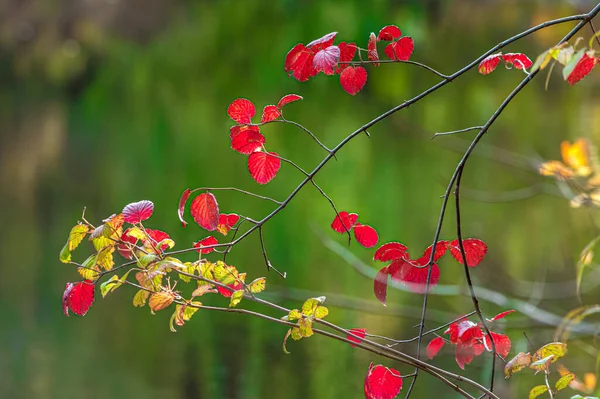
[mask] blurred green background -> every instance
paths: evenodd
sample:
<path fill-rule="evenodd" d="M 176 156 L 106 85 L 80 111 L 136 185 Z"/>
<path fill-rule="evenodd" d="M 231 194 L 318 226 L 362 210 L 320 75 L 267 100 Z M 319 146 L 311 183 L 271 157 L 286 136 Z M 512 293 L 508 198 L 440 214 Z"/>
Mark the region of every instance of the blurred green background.
<path fill-rule="evenodd" d="M 283 57 L 298 42 L 306 43 L 334 30 L 340 32 L 336 41 L 355 41 L 365 48 L 369 33 L 391 23 L 416 40 L 414 59 L 450 74 L 500 41 L 545 20 L 588 11 L 594 1 L 319 1 L 3 0 L 0 5 L 0 337 L 0 398 L 361 398 L 363 380 L 370 360 L 410 373 L 411 369 L 319 336 L 288 344 L 291 356 L 281 351 L 286 328 L 244 315 L 200 312 L 175 334 L 168 330 L 169 310 L 154 315 L 130 304 L 135 291 L 125 286 L 105 299 L 98 296 L 86 318 L 63 316 L 60 301 L 66 282 L 80 279 L 74 268 L 58 262 L 58 253 L 85 206 L 88 220 L 95 224 L 134 201 L 151 199 L 156 209 L 147 226 L 167 231 L 182 249 L 208 234 L 193 223 L 183 230 L 175 214 L 179 197 L 185 187 L 234 186 L 283 200 L 303 177 L 286 164 L 272 183 L 260 187 L 249 177 L 245 157 L 229 149 L 227 106 L 235 97 L 248 97 L 260 108 L 291 92 L 305 97 L 286 108 L 286 117 L 304 124 L 330 148 L 365 122 L 438 82 L 438 77 L 411 65 L 387 65 L 368 69 L 369 82 L 355 98 L 343 92 L 336 77 L 319 76 L 303 84 L 285 76 Z M 559 316 L 580 305 L 575 293 L 575 264 L 579 252 L 600 230 L 596 210 L 571 208 L 550 179 L 538 176 L 534 167 L 543 158 L 558 159 L 560 140 L 583 136 L 600 143 L 600 104 L 597 74 L 570 88 L 556 70 L 545 92 L 543 73 L 517 97 L 490 131 L 467 166 L 463 182 L 463 234 L 484 239 L 491 249 L 483 264 L 472 272 L 476 284 L 510 297 L 510 305 L 484 299 L 480 304 L 488 317 L 516 303 L 530 310 L 507 317 L 513 355 L 527 349 L 524 330 L 536 347 L 552 340 L 553 326 L 545 323 L 540 308 Z M 488 77 L 472 71 L 420 102 L 391 117 L 349 143 L 315 179 L 341 209 L 359 213 L 362 221 L 376 227 L 383 242 L 402 240 L 416 255 L 431 243 L 445 185 L 473 133 L 430 139 L 433 133 L 483 124 L 524 74 L 500 68 Z M 391 289 L 386 309 L 373 298 L 372 281 L 327 247 L 329 239 L 345 246 L 345 238 L 331 232 L 332 209 L 310 185 L 263 230 L 271 263 L 289 275 L 285 281 L 266 271 L 256 234 L 236 246 L 227 261 L 253 278 L 268 276 L 266 298 L 296 308 L 308 297 L 326 295 L 332 321 L 346 327 L 366 327 L 370 333 L 408 339 L 414 335 L 423 296 Z M 264 128 L 269 148 L 311 170 L 323 157 L 325 152 L 294 126 L 272 124 Z M 472 309 L 469 297 L 431 295 L 428 327 L 443 324 Z M 541 31 L 505 48 L 505 52 L 524 52 L 532 58 L 555 44 L 574 24 L 566 24 Z M 258 219 L 272 211 L 272 204 L 234 193 L 218 192 L 219 208 Z M 573 344 L 565 364 L 579 375 L 594 371 L 597 348 L 590 340 Z M 526 371 L 506 382 L 498 375 L 498 392 L 505 397 L 522 397 L 543 379 Z M 441 261 L 441 289 L 464 289 L 462 267 L 449 258 Z M 457 396 L 424 374 L 414 392 L 414 398 Z M 487 382 L 490 355 L 475 359 L 464 374 Z M 591 272 L 584 283 L 583 304 L 598 302 L 598 275 Z M 347 250 L 375 271 L 371 252 L 353 243 Z M 459 372 L 448 347 L 433 362 Z M 452 208 L 441 238 L 455 239 Z M 204 302 L 226 307 L 227 300 L 215 296 Z M 75 252 L 75 260 L 85 260 L 89 247 Z M 283 315 L 246 303 L 247 307 L 279 317 Z M 416 347 L 407 344 L 400 349 L 413 354 Z M 590 38 L 587 26 L 580 35 Z"/>

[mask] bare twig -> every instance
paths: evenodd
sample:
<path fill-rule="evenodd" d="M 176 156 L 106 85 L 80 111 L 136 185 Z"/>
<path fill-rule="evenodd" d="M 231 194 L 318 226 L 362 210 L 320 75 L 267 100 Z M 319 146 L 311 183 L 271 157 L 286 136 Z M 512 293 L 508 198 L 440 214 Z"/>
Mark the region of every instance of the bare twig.
<path fill-rule="evenodd" d="M 439 136 L 456 134 L 460 133 L 467 132 L 474 130 L 481 130 L 482 126 L 472 126 L 474 127 L 470 127 L 463 129 L 452 131 L 436 133 L 432 136 L 432 140 Z"/>

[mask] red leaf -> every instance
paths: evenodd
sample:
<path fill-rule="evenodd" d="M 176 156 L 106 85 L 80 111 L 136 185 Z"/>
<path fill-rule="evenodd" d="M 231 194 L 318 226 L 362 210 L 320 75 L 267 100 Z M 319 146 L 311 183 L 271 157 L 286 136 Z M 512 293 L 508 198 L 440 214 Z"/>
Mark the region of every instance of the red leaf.
<path fill-rule="evenodd" d="M 464 370 L 465 364 L 470 364 L 473 359 L 475 355 L 475 348 L 472 346 L 468 346 L 460 343 L 456 345 L 455 355 L 455 359 L 459 367 Z"/>
<path fill-rule="evenodd" d="M 402 386 L 402 378 L 400 374 L 397 370 L 379 365 L 375 366 L 371 363 L 367 374 L 365 378 L 364 386 L 365 396 L 366 399 L 393 399 L 400 393 Z"/>
<path fill-rule="evenodd" d="M 521 69 L 525 68 L 526 69 L 530 68 L 533 64 L 531 60 L 523 53 L 505 53 L 502 57 L 507 67 L 513 66 L 517 69 Z"/>
<path fill-rule="evenodd" d="M 183 216 L 185 209 L 185 207 L 192 191 L 188 187 L 182 194 L 180 198 L 178 209 L 178 215 L 183 227 L 185 228 L 187 226 L 187 222 L 184 220 Z"/>
<path fill-rule="evenodd" d="M 237 281 L 233 283 L 226 286 L 230 288 L 228 288 L 217 286 L 217 291 L 223 296 L 227 298 L 231 297 L 234 291 L 238 291 L 242 289 L 243 289 L 243 283 L 238 281 Z"/>
<path fill-rule="evenodd" d="M 133 259 L 133 253 L 126 244 L 122 243 L 117 244 L 117 249 L 121 256 L 122 256 L 127 259 Z M 121 241 L 123 241 L 127 243 L 136 244 L 138 240 L 137 238 L 129 236 L 128 233 L 131 229 L 127 229 L 127 230 L 123 232 L 120 238 Z"/>
<path fill-rule="evenodd" d="M 390 43 L 384 48 L 384 52 L 388 58 L 392 60 L 396 60 L 397 59 L 395 53 L 395 43 Z"/>
<path fill-rule="evenodd" d="M 279 170 L 281 165 L 281 161 L 274 152 L 263 152 L 259 151 L 251 154 L 248 159 L 248 169 L 253 179 L 260 184 L 265 184 L 271 181 L 275 177 Z"/>
<path fill-rule="evenodd" d="M 412 38 L 408 37 L 402 37 L 396 42 L 391 43 L 386 46 L 384 50 L 385 53 L 390 59 L 395 60 L 405 61 L 409 60 L 414 50 L 414 42 Z"/>
<path fill-rule="evenodd" d="M 349 64 L 345 64 L 353 60 L 356 53 L 357 48 L 355 43 L 348 43 L 342 42 L 338 44 L 340 51 L 339 64 L 336 70 L 336 73 L 341 73 L 345 68 L 349 66 Z"/>
<path fill-rule="evenodd" d="M 406 246 L 398 242 L 390 242 L 383 245 L 377 249 L 374 255 L 373 260 L 377 260 L 382 262 L 386 262 L 391 260 L 402 259 L 408 259 L 409 257 Z"/>
<path fill-rule="evenodd" d="M 489 56 L 483 59 L 480 63 L 478 67 L 478 72 L 481 74 L 486 75 L 490 73 L 495 70 L 499 63 L 502 56 L 501 52 Z"/>
<path fill-rule="evenodd" d="M 301 82 L 308 80 L 311 77 L 315 76 L 317 72 L 313 67 L 314 51 L 305 47 L 303 44 L 298 44 L 288 52 L 285 59 L 284 68 L 288 75 L 292 76 Z"/>
<path fill-rule="evenodd" d="M 332 32 L 322 37 L 311 42 L 307 45 L 307 47 L 314 51 L 318 51 L 326 48 L 332 45 L 335 38 L 338 32 Z"/>
<path fill-rule="evenodd" d="M 315 55 L 313 59 L 313 66 L 317 72 L 322 71 L 327 75 L 331 75 L 335 73 L 335 69 L 339 61 L 340 55 L 340 50 L 338 46 L 330 46 L 325 49 L 318 51 Z"/>
<path fill-rule="evenodd" d="M 352 95 L 356 95 L 363 88 L 366 83 L 367 79 L 367 74 L 366 70 L 362 67 L 354 67 L 350 66 L 345 68 L 340 75 L 340 83 L 343 89 L 348 93 Z"/>
<path fill-rule="evenodd" d="M 374 293 L 377 299 L 386 307 L 387 283 L 388 285 L 388 267 L 386 266 L 379 271 L 375 278 L 374 283 Z"/>
<path fill-rule="evenodd" d="M 394 270 L 390 272 L 392 279 L 400 282 L 407 286 L 412 291 L 416 293 L 425 293 L 428 271 L 428 267 L 415 267 L 412 263 L 402 260 L 394 260 L 389 267 Z M 434 263 L 432 267 L 429 289 L 430 290 L 437 285 L 440 275 L 440 271 L 438 265 Z"/>
<path fill-rule="evenodd" d="M 463 240 L 463 246 L 465 253 L 468 267 L 474 267 L 478 265 L 487 253 L 487 245 L 482 241 L 478 239 L 472 238 L 468 238 Z M 453 240 L 450 244 L 450 251 L 452 255 L 459 263 L 463 264 L 463 260 L 462 255 L 460 251 L 458 240 Z"/>
<path fill-rule="evenodd" d="M 231 228 L 239 221 L 240 217 L 239 215 L 235 214 L 227 214 L 227 225 Z"/>
<path fill-rule="evenodd" d="M 444 338 L 440 337 L 436 337 L 429 343 L 426 349 L 427 355 L 429 359 L 433 359 L 442 348 L 445 344 Z"/>
<path fill-rule="evenodd" d="M 217 227 L 217 229 L 221 234 L 226 235 L 233 226 L 238 222 L 240 218 L 239 215 L 235 214 L 220 214 L 219 217 L 219 223 Z"/>
<path fill-rule="evenodd" d="M 125 222 L 132 224 L 138 223 L 146 220 L 152 215 L 154 208 L 154 204 L 150 201 L 146 200 L 142 200 L 142 201 L 131 203 L 125 206 L 122 212 Z"/>
<path fill-rule="evenodd" d="M 154 246 L 159 243 L 165 239 L 169 239 L 170 237 L 167 233 L 159 230 L 147 229 L 145 230 L 148 235 L 150 240 L 152 240 Z M 168 248 L 168 244 L 164 244 L 160 247 L 162 248 L 156 248 L 160 251 L 164 251 Z M 146 244 L 147 242 L 149 240 L 146 240 Z"/>
<path fill-rule="evenodd" d="M 364 339 L 366 335 L 366 329 L 362 328 L 353 328 L 349 330 L 349 332 Z M 363 341 L 350 335 L 347 335 L 346 338 L 351 341 L 356 343 L 360 343 Z M 357 346 L 353 344 L 349 344 L 353 347 Z"/>
<path fill-rule="evenodd" d="M 368 43 L 368 57 L 369 61 L 375 61 L 379 61 L 379 56 L 378 56 L 376 43 L 377 43 L 376 37 L 374 33 L 371 33 L 370 36 Z M 380 64 L 376 62 L 374 62 L 372 66 L 379 66 Z"/>
<path fill-rule="evenodd" d="M 342 211 L 335 217 L 331 225 L 331 228 L 338 233 L 342 234 L 351 229 L 357 223 L 358 215 L 354 213 L 349 214 L 348 212 Z"/>
<path fill-rule="evenodd" d="M 380 31 L 377 37 L 378 42 L 379 41 L 391 41 L 397 38 L 401 37 L 402 34 L 400 29 L 396 26 L 394 25 L 391 25 L 383 27 Z"/>
<path fill-rule="evenodd" d="M 70 310 L 77 315 L 84 316 L 92 305 L 94 299 L 95 285 L 89 280 L 85 280 L 78 283 L 67 283 L 63 296 L 63 311 L 66 316 L 69 316 L 69 310 Z"/>
<path fill-rule="evenodd" d="M 218 240 L 212 236 L 209 236 L 197 242 L 193 243 L 193 247 L 196 248 L 201 248 L 218 244 Z M 214 248 L 207 248 L 205 249 L 198 249 L 197 252 L 203 254 L 208 254 L 214 251 Z"/>
<path fill-rule="evenodd" d="M 281 109 L 284 106 L 292 102 L 298 101 L 303 99 L 303 97 L 295 94 L 289 94 L 281 98 L 277 105 L 277 107 Z"/>
<path fill-rule="evenodd" d="M 496 347 L 496 351 L 503 359 L 507 356 L 510 351 L 511 346 L 511 342 L 508 336 L 504 334 L 494 333 L 496 332 L 490 332 L 492 336 L 494 343 Z M 492 351 L 492 347 L 491 342 L 488 335 L 486 333 L 485 338 L 485 346 L 488 351 Z"/>
<path fill-rule="evenodd" d="M 230 130 L 231 148 L 236 151 L 245 155 L 248 155 L 262 148 L 262 147 L 265 142 L 265 137 L 261 134 L 258 126 L 233 126 Z"/>
<path fill-rule="evenodd" d="M 208 192 L 206 193 L 202 193 L 193 199 L 190 210 L 195 221 L 203 228 L 209 231 L 215 230 L 218 224 L 219 218 L 219 211 L 217 202 L 215 196 Z"/>
<path fill-rule="evenodd" d="M 266 123 L 274 120 L 280 117 L 281 115 L 280 110 L 274 105 L 268 105 L 264 107 L 262 116 L 261 121 L 261 123 Z"/>
<path fill-rule="evenodd" d="M 230 117 L 236 122 L 240 124 L 247 124 L 251 123 L 251 119 L 255 116 L 256 110 L 254 104 L 250 101 L 244 98 L 238 98 L 231 103 L 228 107 L 227 112 Z"/>
<path fill-rule="evenodd" d="M 368 225 L 364 225 L 357 223 L 354 227 L 354 234 L 356 239 L 358 243 L 362 245 L 363 247 L 368 248 L 374 247 L 377 243 L 379 238 L 377 233 L 375 229 Z"/>
<path fill-rule="evenodd" d="M 502 312 L 493 317 L 490 321 L 492 321 L 492 322 L 503 318 L 509 314 L 513 313 L 516 311 L 514 310 L 508 310 L 503 312 Z"/>
<path fill-rule="evenodd" d="M 592 70 L 595 66 L 598 61 L 596 57 L 591 56 L 586 52 L 582 57 L 577 63 L 571 72 L 566 79 L 569 84 L 573 85 L 581 80 L 587 76 Z"/>
<path fill-rule="evenodd" d="M 457 336 L 458 342 L 467 345 L 472 345 L 478 342 L 480 342 L 483 335 L 481 328 L 477 323 L 472 322 L 468 320 L 463 320 L 457 324 Z"/>
<path fill-rule="evenodd" d="M 446 252 L 448 248 L 449 242 L 445 240 L 441 240 L 436 243 L 436 249 L 434 255 L 434 262 L 437 262 Z M 425 251 L 421 259 L 417 261 L 419 264 L 427 264 L 429 261 L 431 256 L 432 246 L 429 246 Z M 427 258 L 425 259 L 422 258 Z"/>

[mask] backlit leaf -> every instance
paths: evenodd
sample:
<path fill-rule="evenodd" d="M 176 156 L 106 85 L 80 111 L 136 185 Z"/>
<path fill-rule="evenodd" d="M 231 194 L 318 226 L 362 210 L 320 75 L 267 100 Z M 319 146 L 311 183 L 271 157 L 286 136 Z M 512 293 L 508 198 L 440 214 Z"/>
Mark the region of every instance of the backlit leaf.
<path fill-rule="evenodd" d="M 214 251 L 215 248 L 204 248 L 205 247 L 214 245 L 218 244 L 218 240 L 212 236 L 209 236 L 197 242 L 193 243 L 193 247 L 196 248 L 203 248 L 205 249 L 197 249 L 196 251 L 202 254 L 208 254 Z"/>
<path fill-rule="evenodd" d="M 389 269 L 390 274 L 393 279 L 402 283 L 408 287 L 412 291 L 416 293 L 424 293 L 426 289 L 427 285 L 428 267 L 417 267 L 411 263 L 403 260 L 395 260 L 390 264 Z M 437 264 L 435 262 L 432 266 L 429 288 L 430 292 L 437 284 L 440 276 L 440 270 Z"/>
<path fill-rule="evenodd" d="M 376 37 L 374 33 L 371 33 L 370 36 L 368 43 L 368 60 L 371 61 L 379 61 L 379 57 L 377 51 L 377 41 Z M 374 62 L 373 65 L 374 67 L 381 65 L 377 62 Z"/>
<path fill-rule="evenodd" d="M 119 278 L 117 275 L 113 275 L 110 279 L 100 285 L 101 293 L 103 298 L 114 289 L 115 285 L 119 282 Z"/>
<path fill-rule="evenodd" d="M 133 305 L 136 307 L 143 307 L 146 303 L 147 300 L 150 293 L 148 291 L 144 290 L 138 290 L 133 299 Z"/>
<path fill-rule="evenodd" d="M 265 289 L 266 285 L 266 278 L 262 277 L 256 279 L 249 284 L 248 285 L 248 289 L 249 289 L 251 293 L 259 293 L 263 291 Z"/>
<path fill-rule="evenodd" d="M 298 101 L 303 99 L 303 97 L 295 94 L 290 94 L 286 95 L 280 99 L 277 105 L 277 107 L 281 109 L 284 106 L 292 102 Z"/>
<path fill-rule="evenodd" d="M 402 35 L 401 31 L 397 26 L 393 25 L 389 25 L 382 28 L 379 32 L 377 38 L 378 41 L 391 41 L 398 38 Z"/>
<path fill-rule="evenodd" d="M 495 345 L 497 354 L 504 358 L 508 355 L 511 347 L 511 342 L 508 336 L 504 334 L 494 333 L 496 332 L 490 332 Z M 484 339 L 485 347 L 490 351 L 492 351 L 492 345 L 489 336 L 486 334 Z"/>
<path fill-rule="evenodd" d="M 275 120 L 281 116 L 281 113 L 278 107 L 274 105 L 268 105 L 264 107 L 261 119 L 261 123 L 266 123 Z"/>
<path fill-rule="evenodd" d="M 345 68 L 340 75 L 340 83 L 343 89 L 348 93 L 352 95 L 356 95 L 359 91 L 360 92 L 366 83 L 367 79 L 367 72 L 364 68 L 359 66 L 355 67 L 350 66 Z"/>
<path fill-rule="evenodd" d="M 356 223 L 358 219 L 358 215 L 354 213 L 350 213 L 342 211 L 335 217 L 331 225 L 331 228 L 338 233 L 342 234 L 351 229 Z"/>
<path fill-rule="evenodd" d="M 281 165 L 281 161 L 276 153 L 272 152 L 267 153 L 267 152 L 258 151 L 251 154 L 248 159 L 248 169 L 253 179 L 260 184 L 266 184 L 272 180 L 275 177 L 279 170 Z"/>
<path fill-rule="evenodd" d="M 146 220 L 151 217 L 154 209 L 154 204 L 150 201 L 146 200 L 142 200 L 142 201 L 131 203 L 125 206 L 122 212 L 123 216 L 125 222 L 132 224 L 139 223 Z"/>
<path fill-rule="evenodd" d="M 548 387 L 545 385 L 539 385 L 534 387 L 533 387 L 530 392 L 528 398 L 530 399 L 534 399 L 548 391 Z"/>
<path fill-rule="evenodd" d="M 361 343 L 363 338 L 365 338 L 366 334 L 366 329 L 362 328 L 354 328 L 349 330 L 349 333 L 353 334 L 361 338 L 357 338 L 351 335 L 347 335 L 346 338 L 350 341 L 354 342 L 355 343 Z M 357 346 L 351 343 L 352 348 Z"/>
<path fill-rule="evenodd" d="M 402 37 L 396 42 L 392 43 L 394 49 L 395 59 L 402 61 L 406 61 L 409 60 L 414 50 L 414 40 L 410 37 Z"/>
<path fill-rule="evenodd" d="M 288 320 L 292 321 L 301 319 L 303 317 L 301 312 L 299 310 L 295 309 L 294 309 L 290 311 L 288 315 Z"/>
<path fill-rule="evenodd" d="M 151 295 L 148 302 L 150 309 L 154 312 L 164 309 L 170 305 L 175 300 L 175 296 L 172 292 L 168 291 L 159 291 L 161 292 L 156 292 Z"/>
<path fill-rule="evenodd" d="M 81 242 L 89 232 L 89 226 L 82 224 L 78 224 L 72 228 L 69 234 L 68 242 L 68 247 L 69 251 L 73 251 L 78 247 Z"/>
<path fill-rule="evenodd" d="M 345 68 L 349 66 L 348 62 L 352 61 L 354 59 L 357 49 L 356 43 L 350 43 L 342 42 L 338 44 L 340 51 L 339 63 L 335 73 L 341 73 Z"/>
<path fill-rule="evenodd" d="M 584 48 L 575 54 L 571 60 L 565 67 L 563 70 L 563 77 L 571 86 L 583 79 L 590 73 L 597 63 L 598 61 L 593 52 L 585 52 Z"/>
<path fill-rule="evenodd" d="M 94 300 L 95 286 L 90 280 L 86 280 L 76 283 L 67 283 L 66 288 L 63 294 L 63 310 L 65 315 L 69 317 L 69 310 L 80 316 L 84 316 L 91 306 Z"/>
<path fill-rule="evenodd" d="M 388 267 L 386 266 L 379 271 L 376 276 L 374 282 L 374 292 L 377 299 L 386 307 L 387 286 L 388 282 Z"/>
<path fill-rule="evenodd" d="M 445 240 L 439 240 L 435 246 L 435 251 L 433 261 L 436 262 L 447 252 L 448 247 L 450 243 Z M 417 262 L 421 264 L 425 264 L 428 263 L 431 257 L 432 250 L 432 246 L 429 246 L 424 252 L 422 257 Z"/>
<path fill-rule="evenodd" d="M 321 319 L 325 317 L 329 314 L 328 308 L 327 308 L 323 306 L 318 306 L 315 311 L 314 315 L 316 319 Z"/>
<path fill-rule="evenodd" d="M 379 365 L 373 366 L 373 363 L 371 363 L 364 382 L 364 391 L 366 399 L 393 399 L 400 393 L 402 386 L 402 378 L 400 374 L 397 370 Z"/>
<path fill-rule="evenodd" d="M 543 176 L 553 176 L 560 180 L 566 180 L 572 178 L 574 175 L 574 171 L 559 161 L 552 160 L 540 164 L 538 168 L 538 172 Z"/>
<path fill-rule="evenodd" d="M 321 71 L 326 75 L 331 75 L 335 73 L 335 69 L 339 61 L 340 55 L 340 50 L 338 46 L 330 46 L 326 48 L 318 51 L 315 55 L 313 59 L 313 66 L 317 73 Z"/>
<path fill-rule="evenodd" d="M 515 312 L 515 310 L 508 310 L 498 314 L 491 319 L 488 320 L 492 322 L 503 318 L 510 314 Z"/>
<path fill-rule="evenodd" d="M 505 378 L 509 378 L 513 374 L 529 366 L 531 362 L 531 357 L 530 353 L 520 352 L 508 362 L 505 364 L 504 370 Z"/>
<path fill-rule="evenodd" d="M 497 53 L 489 56 L 483 59 L 480 63 L 478 67 L 478 72 L 481 74 L 486 75 L 490 73 L 495 70 L 499 63 L 502 57 L 502 53 Z"/>
<path fill-rule="evenodd" d="M 332 45 L 335 38 L 338 32 L 332 32 L 328 34 L 327 34 L 320 38 L 312 41 L 306 46 L 312 50 L 317 51 L 326 48 Z"/>
<path fill-rule="evenodd" d="M 287 75 L 292 76 L 299 81 L 303 82 L 316 75 L 317 72 L 313 66 L 313 59 L 315 54 L 314 50 L 306 47 L 300 43 L 293 47 L 286 56 L 284 64 L 284 70 L 289 74 Z"/>
<path fill-rule="evenodd" d="M 547 370 L 550 364 L 556 361 L 556 356 L 552 354 L 551 355 L 535 361 L 530 364 L 529 367 L 537 371 L 540 371 Z"/>
<path fill-rule="evenodd" d="M 303 303 L 302 309 L 302 313 L 306 316 L 312 316 L 315 312 L 317 308 L 319 305 L 319 300 L 318 302 L 316 298 L 311 298 L 307 300 Z"/>
<path fill-rule="evenodd" d="M 231 148 L 241 154 L 248 155 L 262 148 L 265 142 L 265 137 L 260 132 L 260 127 L 253 125 L 245 125 L 243 126 L 234 126 L 230 128 L 230 132 Z"/>
<path fill-rule="evenodd" d="M 353 229 L 355 237 L 358 243 L 362 245 L 363 247 L 368 248 L 374 247 L 377 244 L 379 237 L 375 229 L 368 225 L 364 225 L 357 223 Z"/>
<path fill-rule="evenodd" d="M 251 118 L 255 116 L 256 110 L 254 104 L 250 101 L 244 98 L 238 98 L 231 103 L 228 107 L 227 112 L 231 119 L 240 124 L 251 124 Z"/>
<path fill-rule="evenodd" d="M 433 359 L 445 344 L 445 340 L 441 337 L 435 337 L 428 345 L 426 351 L 429 359 Z"/>
<path fill-rule="evenodd" d="M 397 259 L 409 259 L 408 248 L 404 244 L 397 242 L 390 242 L 383 245 L 377 249 L 374 255 L 373 260 L 384 262 Z"/>
<path fill-rule="evenodd" d="M 309 337 L 313 335 L 312 322 L 312 320 L 308 318 L 302 318 L 298 320 L 298 329 L 302 337 L 308 338 Z"/>
<path fill-rule="evenodd" d="M 199 195 L 193 199 L 190 210 L 195 221 L 203 228 L 209 231 L 215 230 L 218 224 L 219 218 L 219 208 L 215 196 L 211 193 L 207 192 Z"/>
<path fill-rule="evenodd" d="M 527 69 L 532 66 L 532 62 L 525 54 L 521 53 L 505 53 L 502 57 L 505 64 L 507 68 L 514 66 L 517 69 Z"/>
<path fill-rule="evenodd" d="M 571 381 L 575 379 L 575 375 L 572 373 L 567 373 L 569 374 L 562 375 L 556 383 L 555 382 L 555 387 L 557 391 L 561 390 L 565 388 L 569 385 Z"/>
<path fill-rule="evenodd" d="M 473 238 L 463 239 L 463 246 L 465 253 L 468 267 L 475 267 L 479 264 L 486 254 L 488 249 L 486 244 L 481 240 Z M 463 258 L 459 246 L 458 240 L 453 240 L 450 244 L 450 251 L 452 255 L 459 263 L 463 264 Z"/>
<path fill-rule="evenodd" d="M 244 290 L 238 290 L 233 292 L 230 298 L 230 302 L 229 307 L 234 307 L 238 305 L 241 301 L 243 297 L 244 293 Z"/>
<path fill-rule="evenodd" d="M 71 253 L 69 249 L 69 242 L 67 242 L 62 249 L 59 254 L 59 260 L 63 263 L 69 263 L 71 260 Z"/>
<path fill-rule="evenodd" d="M 600 313 L 600 305 L 596 304 L 597 305 L 589 305 L 577 308 L 569 312 L 563 319 L 561 323 L 557 328 L 555 332 L 554 339 L 558 341 L 565 342 L 567 341 L 570 335 L 571 330 L 579 324 L 586 317 L 590 315 Z"/>
<path fill-rule="evenodd" d="M 567 352 L 567 344 L 560 342 L 553 342 L 543 346 L 535 352 L 532 356 L 532 361 L 537 362 L 538 360 L 546 358 L 552 355 L 555 356 L 550 363 L 553 363 L 560 358 L 564 356 Z"/>
<path fill-rule="evenodd" d="M 77 271 L 82 277 L 85 280 L 95 281 L 100 275 L 100 270 L 96 264 L 97 254 L 91 254 L 81 265 L 83 266 L 77 268 Z"/>
<path fill-rule="evenodd" d="M 187 226 L 187 222 L 184 220 L 183 216 L 185 209 L 185 207 L 192 191 L 188 188 L 183 191 L 183 192 L 180 198 L 179 204 L 178 207 L 178 216 L 184 228 Z"/>

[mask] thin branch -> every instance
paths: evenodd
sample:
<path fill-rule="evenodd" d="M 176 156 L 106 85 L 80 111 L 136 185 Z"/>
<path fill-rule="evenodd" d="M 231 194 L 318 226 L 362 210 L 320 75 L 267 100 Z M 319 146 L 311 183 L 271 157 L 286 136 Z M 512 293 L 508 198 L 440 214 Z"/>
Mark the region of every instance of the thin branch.
<path fill-rule="evenodd" d="M 277 119 L 270 121 L 264 124 L 273 123 L 277 123 L 275 122 L 290 124 L 295 126 L 299 128 L 311 136 L 312 139 L 322 148 L 329 153 L 331 153 L 331 149 L 330 149 L 326 146 L 308 129 L 302 125 L 294 121 L 289 120 L 284 118 L 282 114 L 281 118 L 283 119 Z"/>
<path fill-rule="evenodd" d="M 482 126 L 472 126 L 474 127 L 469 127 L 464 129 L 452 131 L 436 133 L 432 136 L 432 140 L 439 136 L 456 134 L 460 133 L 467 132 L 474 130 L 481 130 Z"/>
<path fill-rule="evenodd" d="M 548 370 L 545 370 L 544 374 L 546 387 L 548 388 L 548 392 L 550 399 L 553 399 L 554 396 L 552 391 L 552 387 L 551 387 L 549 382 L 548 375 L 549 374 Z"/>
<path fill-rule="evenodd" d="M 259 195 L 248 191 L 233 187 L 202 187 L 191 190 L 190 194 L 197 191 L 233 191 L 241 193 L 250 196 L 260 199 L 270 201 L 281 206 L 282 202 L 269 197 Z"/>
<path fill-rule="evenodd" d="M 596 30 L 593 23 L 592 19 L 590 19 L 589 22 L 590 27 L 595 37 L 596 42 L 600 45 L 600 38 L 599 38 Z"/>
<path fill-rule="evenodd" d="M 388 60 L 366 61 L 362 60 L 357 62 L 358 61 L 339 62 L 340 65 L 347 64 L 379 64 L 398 63 L 402 63 L 414 65 L 418 66 L 427 70 L 431 72 L 439 77 L 443 79 L 450 79 L 450 76 L 444 74 L 425 64 L 419 62 L 408 60 Z"/>
<path fill-rule="evenodd" d="M 273 270 L 278 274 L 284 279 L 286 278 L 286 273 L 281 273 L 279 270 L 272 266 L 271 262 L 269 260 L 267 255 L 263 237 L 263 230 L 261 225 L 259 228 L 259 235 L 261 246 L 262 252 L 265 262 L 268 271 Z"/>

